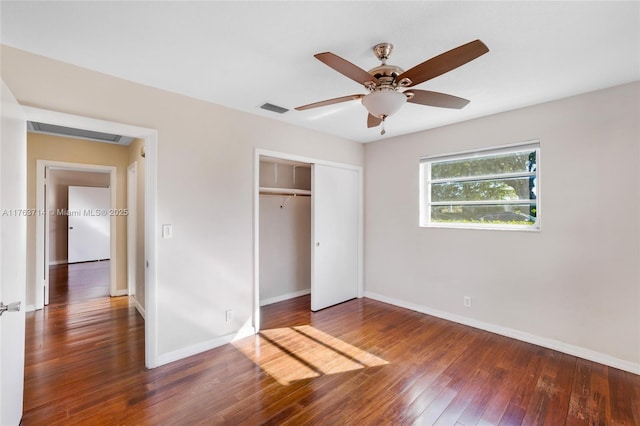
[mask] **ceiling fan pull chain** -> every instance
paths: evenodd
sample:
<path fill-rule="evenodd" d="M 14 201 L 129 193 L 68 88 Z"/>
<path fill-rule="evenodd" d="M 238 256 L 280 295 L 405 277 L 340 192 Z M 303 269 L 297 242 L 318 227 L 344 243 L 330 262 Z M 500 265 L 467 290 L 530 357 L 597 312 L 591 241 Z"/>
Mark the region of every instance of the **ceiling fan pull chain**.
<path fill-rule="evenodd" d="M 382 119 L 381 133 L 379 134 L 384 135 L 385 135 L 386 132 L 385 127 L 385 122 L 386 116 L 383 116 Z"/>

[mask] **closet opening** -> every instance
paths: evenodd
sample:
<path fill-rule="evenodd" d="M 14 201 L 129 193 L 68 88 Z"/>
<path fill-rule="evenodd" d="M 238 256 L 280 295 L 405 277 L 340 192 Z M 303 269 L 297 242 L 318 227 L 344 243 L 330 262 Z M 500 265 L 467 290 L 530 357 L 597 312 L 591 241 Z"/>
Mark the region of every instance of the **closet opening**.
<path fill-rule="evenodd" d="M 299 298 L 296 302 L 299 307 L 302 302 L 308 311 L 311 307 L 308 296 L 311 292 L 311 214 L 312 204 L 311 181 L 312 171 L 311 164 L 302 162 L 266 156 L 259 156 L 259 304 L 260 308 L 287 300 Z"/>
<path fill-rule="evenodd" d="M 362 265 L 362 167 L 265 150 L 256 149 L 254 161 L 254 281 L 252 325 L 256 333 L 277 325 L 287 327 L 294 323 L 309 324 L 315 312 L 363 296 Z"/>

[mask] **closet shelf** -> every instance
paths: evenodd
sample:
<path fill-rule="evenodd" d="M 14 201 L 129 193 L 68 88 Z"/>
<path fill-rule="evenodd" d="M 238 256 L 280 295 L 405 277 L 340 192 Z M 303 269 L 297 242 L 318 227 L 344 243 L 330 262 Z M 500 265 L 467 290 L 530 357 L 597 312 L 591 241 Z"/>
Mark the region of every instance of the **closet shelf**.
<path fill-rule="evenodd" d="M 293 195 L 310 196 L 312 191 L 303 189 L 286 188 L 264 187 L 260 187 L 259 190 L 260 194 L 264 194 L 287 195 Z"/>

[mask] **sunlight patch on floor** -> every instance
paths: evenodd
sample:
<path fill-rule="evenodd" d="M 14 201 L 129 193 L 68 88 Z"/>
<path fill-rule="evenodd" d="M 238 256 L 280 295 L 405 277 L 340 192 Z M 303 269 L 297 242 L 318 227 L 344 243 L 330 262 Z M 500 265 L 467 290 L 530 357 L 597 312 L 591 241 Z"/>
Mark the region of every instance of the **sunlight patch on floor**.
<path fill-rule="evenodd" d="M 308 325 L 285 328 L 263 330 L 259 334 L 234 342 L 234 346 L 281 384 L 287 385 L 295 381 L 360 369 L 389 364 L 382 359 Z"/>

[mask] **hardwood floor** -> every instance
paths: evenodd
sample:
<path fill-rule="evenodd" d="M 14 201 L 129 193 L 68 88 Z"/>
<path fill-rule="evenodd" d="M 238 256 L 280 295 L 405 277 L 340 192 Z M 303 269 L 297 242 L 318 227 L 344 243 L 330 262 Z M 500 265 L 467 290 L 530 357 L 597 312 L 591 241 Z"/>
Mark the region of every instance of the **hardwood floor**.
<path fill-rule="evenodd" d="M 105 261 L 87 262 L 81 263 L 56 265 L 49 268 L 50 287 L 49 302 L 50 305 L 55 305 L 72 303 L 102 297 L 108 297 L 110 294 L 109 270 L 110 266 L 110 260 Z"/>
<path fill-rule="evenodd" d="M 536 425 L 640 425 L 640 376 L 638 376 L 529 344 L 367 299 L 354 300 L 316 313 L 310 312 L 308 295 L 262 308 L 263 333 L 153 370 L 144 369 L 143 321 L 126 298 L 96 298 L 69 304 L 61 303 L 27 315 L 27 345 L 24 425 L 56 424 L 155 425 L 227 424 L 232 425 L 283 424 L 299 425 L 310 424 L 343 425 L 347 424 Z"/>

